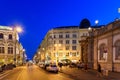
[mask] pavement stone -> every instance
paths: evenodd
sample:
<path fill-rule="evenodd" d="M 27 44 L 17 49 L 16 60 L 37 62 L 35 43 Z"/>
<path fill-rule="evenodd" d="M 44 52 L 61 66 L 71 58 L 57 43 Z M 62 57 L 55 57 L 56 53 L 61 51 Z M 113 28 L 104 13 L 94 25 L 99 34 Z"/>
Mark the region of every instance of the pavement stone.
<path fill-rule="evenodd" d="M 64 66 L 66 67 L 62 67 L 62 70 L 60 72 L 68 75 L 76 80 L 120 80 L 120 72 L 109 72 L 108 76 L 97 77 L 97 71 L 92 69 L 88 69 L 87 71 L 76 68 L 70 68 L 67 66 L 68 67 Z"/>

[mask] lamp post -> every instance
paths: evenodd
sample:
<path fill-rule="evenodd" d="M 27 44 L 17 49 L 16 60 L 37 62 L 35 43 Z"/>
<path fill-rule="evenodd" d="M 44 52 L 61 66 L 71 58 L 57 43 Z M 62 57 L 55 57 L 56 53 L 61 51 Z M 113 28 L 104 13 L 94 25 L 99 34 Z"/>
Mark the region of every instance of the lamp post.
<path fill-rule="evenodd" d="M 14 32 L 15 40 L 14 38 L 15 42 L 15 44 L 14 48 L 15 46 L 14 51 L 14 63 L 16 66 L 16 60 L 17 62 L 16 57 L 16 53 L 17 49 L 16 51 L 17 46 L 16 48 L 18 39 L 18 33 L 21 33 L 22 32 L 22 28 L 18 26 L 17 26 L 13 28 Z"/>
<path fill-rule="evenodd" d="M 94 44 L 93 33 L 93 28 L 89 27 L 88 30 L 89 34 L 88 47 L 88 53 L 89 57 L 88 60 L 89 66 L 90 64 L 92 69 L 93 67 L 93 55 L 94 51 L 93 53 Z M 95 21 L 97 26 L 98 23 L 98 20 Z"/>

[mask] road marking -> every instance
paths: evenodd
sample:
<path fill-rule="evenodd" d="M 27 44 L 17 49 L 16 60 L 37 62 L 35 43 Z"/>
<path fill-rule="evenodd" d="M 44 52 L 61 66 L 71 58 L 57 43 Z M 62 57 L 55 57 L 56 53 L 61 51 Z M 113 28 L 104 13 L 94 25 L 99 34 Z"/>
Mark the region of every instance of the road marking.
<path fill-rule="evenodd" d="M 22 72 L 25 70 L 22 70 L 19 74 L 16 80 L 20 80 L 20 78 L 22 74 Z"/>
<path fill-rule="evenodd" d="M 0 80 L 1 79 L 7 76 L 8 74 L 9 76 L 9 72 L 12 72 L 10 71 L 8 72 L 7 72 L 0 76 Z"/>
<path fill-rule="evenodd" d="M 12 71 L 7 71 L 2 73 L 1 72 L 0 77 L 10 72 Z"/>

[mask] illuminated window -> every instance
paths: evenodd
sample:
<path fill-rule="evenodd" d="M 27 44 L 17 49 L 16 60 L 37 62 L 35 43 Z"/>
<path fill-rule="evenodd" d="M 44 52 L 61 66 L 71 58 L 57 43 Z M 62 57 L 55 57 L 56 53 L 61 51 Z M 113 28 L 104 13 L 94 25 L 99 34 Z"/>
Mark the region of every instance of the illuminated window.
<path fill-rule="evenodd" d="M 76 52 L 74 52 L 73 51 L 72 56 L 76 56 Z"/>
<path fill-rule="evenodd" d="M 54 53 L 54 57 L 56 57 L 56 53 Z"/>
<path fill-rule="evenodd" d="M 59 53 L 59 56 L 63 56 L 63 53 Z"/>
<path fill-rule="evenodd" d="M 68 46 L 66 46 L 66 50 L 69 50 L 70 47 Z"/>
<path fill-rule="evenodd" d="M 69 52 L 65 54 L 67 55 L 65 56 L 69 56 Z"/>

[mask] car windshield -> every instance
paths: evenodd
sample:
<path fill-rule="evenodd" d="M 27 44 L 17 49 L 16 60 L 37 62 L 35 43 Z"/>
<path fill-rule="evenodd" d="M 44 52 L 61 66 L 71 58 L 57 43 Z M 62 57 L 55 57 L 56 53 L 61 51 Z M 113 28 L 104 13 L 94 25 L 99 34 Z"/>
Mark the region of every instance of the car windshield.
<path fill-rule="evenodd" d="M 55 65 L 51 65 L 51 67 L 58 67 Z"/>

